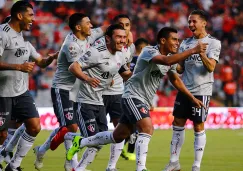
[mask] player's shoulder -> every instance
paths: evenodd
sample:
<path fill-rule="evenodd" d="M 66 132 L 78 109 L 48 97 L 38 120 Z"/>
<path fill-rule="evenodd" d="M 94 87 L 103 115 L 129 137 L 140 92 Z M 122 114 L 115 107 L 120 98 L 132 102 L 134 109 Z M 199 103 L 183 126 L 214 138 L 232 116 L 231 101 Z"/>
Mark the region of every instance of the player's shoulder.
<path fill-rule="evenodd" d="M 220 44 L 222 42 L 220 40 L 215 37 L 213 37 L 213 36 L 209 34 L 207 37 L 210 44 L 211 43 L 215 43 Z"/>
<path fill-rule="evenodd" d="M 188 37 L 190 38 L 185 38 L 181 43 L 181 45 L 188 44 L 192 42 L 193 41 L 193 37 Z"/>
<path fill-rule="evenodd" d="M 159 53 L 159 49 L 157 45 L 155 46 L 148 46 L 144 47 L 142 51 L 143 53 L 142 54 L 148 55 L 148 54 L 152 56 L 157 53 Z"/>
<path fill-rule="evenodd" d="M 1 24 L 0 27 L 0 32 L 2 36 L 6 36 L 7 37 L 11 35 L 9 34 L 11 29 L 9 25 L 7 24 Z"/>

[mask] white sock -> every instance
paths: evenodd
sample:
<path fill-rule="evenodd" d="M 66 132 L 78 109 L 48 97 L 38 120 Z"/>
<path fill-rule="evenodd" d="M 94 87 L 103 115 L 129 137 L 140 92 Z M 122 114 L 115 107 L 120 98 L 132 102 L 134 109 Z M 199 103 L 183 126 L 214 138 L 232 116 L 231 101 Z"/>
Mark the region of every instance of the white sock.
<path fill-rule="evenodd" d="M 2 147 L 6 147 L 8 143 L 11 139 L 13 136 L 16 130 L 17 129 L 9 128 L 8 130 L 8 134 L 6 139 L 3 144 Z"/>
<path fill-rule="evenodd" d="M 204 130 L 200 132 L 195 132 L 194 150 L 195 157 L 193 166 L 195 166 L 200 167 L 203 155 L 204 150 L 206 143 L 206 137 L 205 130 Z"/>
<path fill-rule="evenodd" d="M 57 128 L 51 132 L 50 136 L 48 138 L 44 143 L 45 144 L 42 144 L 39 148 L 39 152 L 44 155 L 50 148 L 51 141 L 55 135 L 56 135 L 60 128 L 61 127 Z"/>
<path fill-rule="evenodd" d="M 137 139 L 135 147 L 136 153 L 136 171 L 143 171 L 141 170 L 146 169 L 146 161 L 148 149 L 148 145 L 150 141 L 151 137 L 151 135 L 144 133 L 139 133 Z"/>
<path fill-rule="evenodd" d="M 180 153 L 182 145 L 183 145 L 185 138 L 185 129 L 184 127 L 174 126 L 173 127 L 173 132 L 171 144 L 170 149 L 170 162 L 175 162 L 179 160 Z"/>
<path fill-rule="evenodd" d="M 24 124 L 22 124 L 15 132 L 14 134 L 6 146 L 5 151 L 12 152 L 13 150 L 16 146 L 21 136 L 24 132 L 26 128 Z"/>
<path fill-rule="evenodd" d="M 85 170 L 86 167 L 94 161 L 96 155 L 99 150 L 98 148 L 90 147 L 88 148 L 86 148 L 85 152 L 84 152 L 80 161 L 77 167 L 81 170 Z"/>
<path fill-rule="evenodd" d="M 103 131 L 105 132 L 100 132 L 93 136 L 85 138 L 83 138 L 80 144 L 80 148 L 82 148 L 86 146 L 88 147 L 92 147 L 101 145 L 105 145 L 111 143 L 115 143 L 114 139 L 113 138 L 113 132 L 107 131 Z"/>
<path fill-rule="evenodd" d="M 78 164 L 78 159 L 77 152 L 73 157 L 71 161 L 70 160 L 72 167 L 72 168 L 76 168 Z M 66 151 L 67 151 L 71 148 L 72 144 L 72 140 L 64 140 L 64 143 Z"/>
<path fill-rule="evenodd" d="M 111 144 L 110 149 L 110 157 L 107 168 L 112 169 L 116 168 L 116 165 L 121 154 L 122 150 L 123 149 L 125 140 L 120 143 Z"/>
<path fill-rule="evenodd" d="M 4 156 L 0 155 L 0 165 L 4 160 Z M 2 145 L 0 145 L 0 151 L 2 151 Z M 1 171 L 1 170 L 0 169 L 0 171 Z"/>
<path fill-rule="evenodd" d="M 29 134 L 24 131 L 24 132 L 20 138 L 18 142 L 17 149 L 12 159 L 11 158 L 11 162 L 10 164 L 12 168 L 16 168 L 20 166 L 22 160 L 26 155 L 32 146 L 36 137 L 33 137 L 29 135 Z"/>
<path fill-rule="evenodd" d="M 65 134 L 64 139 L 67 140 L 71 140 L 72 141 L 75 136 L 80 136 L 80 133 L 77 133 L 69 132 Z"/>

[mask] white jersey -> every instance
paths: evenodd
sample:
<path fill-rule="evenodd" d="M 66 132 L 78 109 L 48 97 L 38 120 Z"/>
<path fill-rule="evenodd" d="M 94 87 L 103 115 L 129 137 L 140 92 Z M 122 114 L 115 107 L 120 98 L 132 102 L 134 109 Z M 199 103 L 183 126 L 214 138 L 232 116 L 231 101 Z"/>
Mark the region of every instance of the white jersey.
<path fill-rule="evenodd" d="M 12 29 L 9 25 L 10 24 L 4 24 L 0 25 L 0 61 L 3 62 L 10 64 L 22 64 L 26 62 L 30 61 L 31 57 L 36 59 L 41 56 L 39 53 L 37 53 L 35 48 L 28 42 L 24 41 L 24 39 L 22 35 L 22 32 L 19 33 Z M 20 72 L 22 71 L 12 70 L 3 70 L 1 71 L 0 72 L 0 97 L 14 97 L 18 96 L 22 94 L 28 90 L 28 73 Z"/>
<path fill-rule="evenodd" d="M 126 52 L 124 51 L 113 54 L 110 53 L 106 46 L 105 41 L 96 44 L 89 49 L 84 56 L 79 59 L 78 62 L 82 68 L 84 73 L 86 73 L 89 77 L 94 78 L 100 79 L 100 83 L 98 87 L 94 88 L 90 86 L 87 82 L 83 81 L 81 81 L 80 88 L 78 96 L 78 102 L 96 105 L 103 105 L 103 99 L 102 97 L 103 91 L 109 87 L 115 74 L 117 74 L 121 67 L 124 67 L 126 63 L 124 56 Z M 128 69 L 127 66 L 126 69 Z"/>
<path fill-rule="evenodd" d="M 135 98 L 141 101 L 150 107 L 152 105 L 152 101 L 155 94 L 160 84 L 162 77 L 166 75 L 168 72 L 172 72 L 176 73 L 176 64 L 169 66 L 162 65 L 151 62 L 152 58 L 158 55 L 161 55 L 159 51 L 157 46 L 147 46 L 143 48 L 143 49 L 137 60 L 137 63 L 133 74 L 131 78 L 125 83 L 125 87 L 124 92 L 122 96 L 124 98 Z"/>
<path fill-rule="evenodd" d="M 59 54 L 57 61 L 57 69 L 55 73 L 52 85 L 53 88 L 57 88 L 67 90 L 71 91 L 70 92 L 70 100 L 75 101 L 76 101 L 79 86 L 79 82 L 80 82 L 73 74 L 68 71 L 68 69 L 72 62 L 76 61 L 78 60 L 80 56 L 84 55 L 87 50 L 93 42 L 104 34 L 101 28 L 91 29 L 91 36 L 88 36 L 85 40 L 81 40 L 76 37 L 73 33 L 68 34 L 65 39 L 60 51 Z"/>
<path fill-rule="evenodd" d="M 113 79 L 114 83 L 113 86 L 107 88 L 103 93 L 103 95 L 113 95 L 122 94 L 124 90 L 124 86 L 123 79 L 120 75 L 120 74 L 117 73 L 114 77 Z M 132 44 L 128 47 L 124 47 L 124 52 L 125 50 L 124 56 L 127 63 L 131 63 L 133 56 L 134 53 L 135 55 L 135 46 L 136 45 Z"/>
<path fill-rule="evenodd" d="M 182 75 L 182 79 L 185 85 L 190 92 L 194 95 L 207 95 L 211 96 L 212 94 L 212 90 L 214 79 L 213 72 L 209 73 L 203 64 L 203 63 L 199 54 L 193 54 L 186 59 L 184 64 L 185 68 L 185 69 Z M 218 62 L 221 49 L 221 45 L 220 41 L 208 34 L 207 36 L 199 40 L 201 41 L 205 43 L 208 43 L 208 48 L 207 46 L 206 54 L 208 58 L 212 58 Z M 179 53 L 184 51 L 192 48 L 196 46 L 198 42 L 198 39 L 191 37 L 192 38 L 185 39 L 181 44 L 179 49 Z"/>

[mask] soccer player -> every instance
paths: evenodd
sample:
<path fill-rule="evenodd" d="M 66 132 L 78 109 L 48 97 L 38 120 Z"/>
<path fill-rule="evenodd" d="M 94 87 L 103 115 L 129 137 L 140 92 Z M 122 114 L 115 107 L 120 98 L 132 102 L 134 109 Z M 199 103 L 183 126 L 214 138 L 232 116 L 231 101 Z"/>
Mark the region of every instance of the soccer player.
<path fill-rule="evenodd" d="M 1 122 L 0 129 L 0 144 L 2 144 L 6 136 L 9 121 L 12 117 L 24 122 L 26 129 L 19 139 L 16 152 L 12 158 L 10 163 L 6 166 L 5 171 L 21 171 L 20 165 L 22 160 L 32 146 L 35 139 L 40 130 L 40 122 L 38 113 L 33 99 L 28 90 L 28 72 L 31 72 L 35 64 L 41 67 L 47 67 L 53 60 L 57 58 L 58 53 L 52 54 L 45 58 L 40 55 L 30 43 L 25 41 L 22 35 L 22 31 L 29 31 L 34 20 L 34 14 L 32 5 L 30 3 L 23 1 L 18 1 L 11 7 L 11 19 L 9 23 L 0 25 L 0 79 L 1 83 L 0 88 L 0 106 L 1 104 L 0 113 Z M 28 62 L 31 58 L 34 62 Z"/>
<path fill-rule="evenodd" d="M 82 80 L 79 93 L 79 102 L 81 102 L 81 106 L 79 108 L 79 115 L 81 124 L 81 131 L 84 136 L 88 137 L 96 134 L 101 131 L 108 131 L 107 122 L 105 109 L 102 96 L 104 90 L 109 87 L 115 74 L 119 73 L 119 74 L 125 78 L 132 74 L 129 69 L 126 65 L 126 57 L 128 49 L 124 48 L 126 42 L 126 36 L 124 28 L 120 25 L 116 24 L 108 27 L 103 40 L 98 43 L 97 42 L 88 50 L 84 56 L 79 59 L 79 61 L 73 63 L 70 67 L 70 71 L 78 78 Z M 90 155 L 90 153 L 86 153 L 91 156 L 83 155 L 89 158 L 89 162 L 86 163 L 82 161 L 84 158 L 84 156 L 78 166 L 78 170 L 84 170 L 87 165 L 94 160 L 95 155 Z M 91 152 L 95 153 L 102 147 L 96 146 L 86 149 Z M 90 68 L 85 71 L 81 71 L 86 68 Z"/>
<path fill-rule="evenodd" d="M 55 73 L 53 81 L 51 90 L 51 94 L 53 105 L 54 111 L 60 125 L 61 129 L 67 129 L 68 132 L 76 132 L 78 127 L 77 124 L 77 119 L 73 111 L 73 102 L 69 98 L 69 92 L 72 88 L 75 82 L 76 78 L 73 74 L 68 71 L 69 66 L 81 56 L 86 52 L 90 45 L 99 37 L 103 36 L 106 26 L 100 27 L 101 28 L 91 29 L 92 25 L 88 16 L 84 14 L 80 13 L 73 13 L 69 18 L 69 26 L 72 32 L 67 35 L 61 48 L 57 61 L 57 69 Z M 60 128 L 56 128 L 50 135 L 44 144 L 41 145 L 34 148 L 34 151 L 36 155 L 35 168 L 39 171 L 43 166 L 43 159 L 45 154 L 50 147 L 51 139 L 56 135 Z M 75 156 L 71 162 L 66 161 L 64 167 L 66 171 L 71 171 L 78 163 L 77 156 Z M 71 141 L 64 141 L 66 150 L 70 148 L 72 144 Z"/>
<path fill-rule="evenodd" d="M 128 160 L 136 160 L 136 154 L 134 152 L 135 148 L 135 144 L 137 136 L 137 131 L 134 130 L 134 133 L 128 138 L 127 138 L 125 142 L 129 142 L 128 143 L 127 151 L 124 147 L 121 154 L 121 156 L 124 158 Z M 136 51 L 134 55 L 133 53 L 133 57 L 132 60 L 130 64 L 130 70 L 133 72 L 135 68 L 137 61 L 138 57 L 142 51 L 142 50 L 144 47 L 149 45 L 148 41 L 146 39 L 142 38 L 138 38 L 134 43 Z"/>
<path fill-rule="evenodd" d="M 80 136 L 75 136 L 73 140 L 73 145 L 67 153 L 67 159 L 70 160 L 75 153 L 85 146 L 89 147 L 111 143 L 120 143 L 132 133 L 134 124 L 139 132 L 136 144 L 136 156 L 137 164 L 136 171 L 148 171 L 145 165 L 147 155 L 149 142 L 153 133 L 153 127 L 149 112 L 149 108 L 154 95 L 160 83 L 161 78 L 167 73 L 170 79 L 170 80 L 175 87 L 189 98 L 191 102 L 195 104 L 195 107 L 200 108 L 203 106 L 202 102 L 195 98 L 186 88 L 176 72 L 176 63 L 187 58 L 190 55 L 205 52 L 207 44 L 199 42 L 195 47 L 177 55 L 176 55 L 179 45 L 177 30 L 169 27 L 164 27 L 159 32 L 157 38 L 158 46 L 148 46 L 144 48 L 138 59 L 133 76 L 126 82 L 124 92 L 122 96 L 122 106 L 123 114 L 117 126 L 113 132 L 106 131 L 87 138 L 83 138 Z"/>
<path fill-rule="evenodd" d="M 194 151 L 195 155 L 194 162 L 192 167 L 192 171 L 200 171 L 200 167 L 206 142 L 206 136 L 204 128 L 204 122 L 206 121 L 208 110 L 210 98 L 212 94 L 213 78 L 213 72 L 218 61 L 221 48 L 221 42 L 210 35 L 206 31 L 207 20 L 207 16 L 205 12 L 201 10 L 195 10 L 191 12 L 188 18 L 188 22 L 189 28 L 193 33 L 193 37 L 186 39 L 181 43 L 179 51 L 184 52 L 190 49 L 196 45 L 198 41 L 201 41 L 208 44 L 208 48 L 205 52 L 197 53 L 188 57 L 187 59 L 182 62 L 178 63 L 177 69 L 178 73 L 182 73 L 182 79 L 187 88 L 197 99 L 201 100 L 206 107 L 206 109 L 202 108 L 201 109 L 197 108 L 180 92 L 178 93 L 175 101 L 173 114 L 174 116 L 172 142 L 171 140 L 170 162 L 163 171 L 175 171 L 180 170 L 179 158 L 182 145 L 183 145 L 185 137 L 185 124 L 188 119 L 192 120 L 194 125 L 194 133 L 195 137 L 194 142 Z"/>

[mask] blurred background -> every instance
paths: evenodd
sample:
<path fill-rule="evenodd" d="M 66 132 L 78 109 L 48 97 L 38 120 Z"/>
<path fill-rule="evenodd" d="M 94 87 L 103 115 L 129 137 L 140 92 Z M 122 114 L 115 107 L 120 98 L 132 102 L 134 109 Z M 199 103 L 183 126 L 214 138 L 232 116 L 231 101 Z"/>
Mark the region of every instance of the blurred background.
<path fill-rule="evenodd" d="M 44 56 L 51 52 L 58 51 L 65 37 L 70 32 L 67 22 L 70 15 L 76 12 L 81 12 L 89 15 L 93 25 L 96 27 L 106 24 L 110 24 L 115 15 L 123 13 L 128 14 L 132 22 L 132 32 L 135 40 L 140 37 L 147 39 L 151 45 L 156 45 L 156 35 L 159 29 L 165 26 L 171 26 L 178 29 L 181 40 L 192 35 L 188 27 L 187 22 L 187 18 L 190 12 L 194 9 L 202 9 L 208 12 L 210 17 L 207 27 L 208 33 L 222 41 L 222 49 L 219 62 L 214 73 L 215 78 L 213 95 L 210 106 L 213 107 L 238 107 L 243 106 L 243 19 L 243 1 L 241 0 L 144 0 L 66 0 L 34 1 L 30 1 L 34 7 L 36 19 L 31 32 L 25 32 L 24 34 L 27 40 L 31 41 L 38 51 Z M 33 73 L 29 75 L 29 88 L 35 99 L 38 107 L 51 107 L 52 105 L 50 94 L 50 88 L 56 67 L 56 63 L 54 63 L 46 69 L 41 69 L 36 66 Z M 154 107 L 172 107 L 177 92 L 170 84 L 167 78 L 163 78 L 154 101 Z M 10 8 L 15 1 L 5 0 L 0 0 L 0 21 L 10 14 Z"/>

